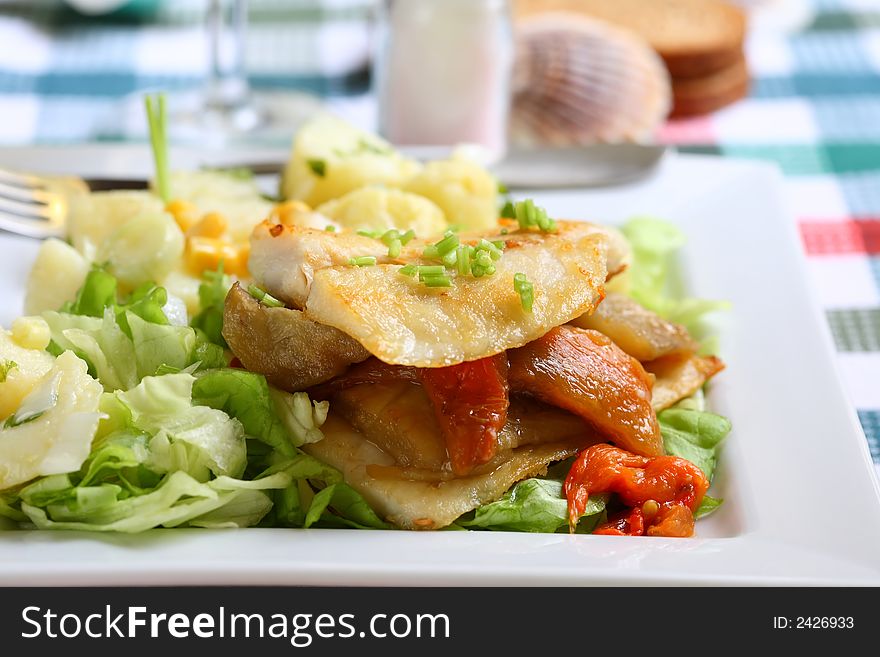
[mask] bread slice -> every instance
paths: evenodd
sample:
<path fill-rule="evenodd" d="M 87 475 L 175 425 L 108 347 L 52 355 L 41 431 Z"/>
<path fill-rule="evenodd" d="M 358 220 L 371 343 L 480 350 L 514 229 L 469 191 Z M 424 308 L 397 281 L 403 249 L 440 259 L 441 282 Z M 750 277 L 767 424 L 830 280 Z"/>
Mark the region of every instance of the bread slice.
<path fill-rule="evenodd" d="M 732 64 L 718 71 L 699 78 L 672 78 L 673 106 L 670 118 L 686 117 L 707 114 L 726 106 L 746 96 L 749 88 L 749 75 L 744 55 L 740 53 L 739 58 Z"/>
<path fill-rule="evenodd" d="M 550 11 L 568 11 L 592 16 L 636 32 L 661 55 L 672 77 L 700 77 L 735 64 L 741 55 L 746 28 L 745 14 L 741 9 L 719 0 L 515 0 L 514 9 L 517 18 Z"/>

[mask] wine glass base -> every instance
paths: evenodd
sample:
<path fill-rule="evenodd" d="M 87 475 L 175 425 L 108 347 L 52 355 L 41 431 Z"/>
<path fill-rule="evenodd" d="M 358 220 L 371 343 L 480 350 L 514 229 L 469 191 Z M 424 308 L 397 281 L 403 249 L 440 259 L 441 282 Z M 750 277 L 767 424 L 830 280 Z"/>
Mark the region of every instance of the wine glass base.
<path fill-rule="evenodd" d="M 287 145 L 300 126 L 308 119 L 327 110 L 319 98 L 300 92 L 251 90 L 246 101 L 235 105 L 220 106 L 209 104 L 201 91 L 166 92 L 167 119 L 167 135 L 171 143 L 198 146 L 209 149 L 239 144 Z M 101 140 L 144 140 L 149 138 L 143 98 L 146 91 L 128 95 L 99 123 L 94 136 Z"/>

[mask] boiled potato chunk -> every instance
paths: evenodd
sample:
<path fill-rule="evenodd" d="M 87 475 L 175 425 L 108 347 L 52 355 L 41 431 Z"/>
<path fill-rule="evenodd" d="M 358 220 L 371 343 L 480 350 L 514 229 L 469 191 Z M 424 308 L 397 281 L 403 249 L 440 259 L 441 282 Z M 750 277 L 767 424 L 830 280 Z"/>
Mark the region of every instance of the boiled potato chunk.
<path fill-rule="evenodd" d="M 100 420 L 99 404 L 103 390 L 101 384 L 87 373 L 87 363 L 68 351 L 61 354 L 21 401 L 19 412 L 26 408 L 37 413 L 34 418 L 17 425 L 0 427 L 0 490 L 19 485 L 40 476 L 78 471 L 89 455 L 92 441 Z"/>
<path fill-rule="evenodd" d="M 443 233 L 448 226 L 442 211 L 428 199 L 399 190 L 380 187 L 365 187 L 348 193 L 340 198 L 326 202 L 317 208 L 317 212 L 333 220 L 346 229 L 384 230 L 396 228 L 403 232 L 411 228 L 418 237 L 428 237 Z"/>
<path fill-rule="evenodd" d="M 70 245 L 57 239 L 48 239 L 42 243 L 27 281 L 25 301 L 25 314 L 36 315 L 48 310 L 58 310 L 66 302 L 75 300 L 77 292 L 84 281 L 90 266 L 86 258 Z"/>
<path fill-rule="evenodd" d="M 18 408 L 23 398 L 32 390 L 34 386 L 51 368 L 54 360 L 51 355 L 41 349 L 29 349 L 18 344 L 13 338 L 12 334 L 0 327 L 0 424 Z"/>
<path fill-rule="evenodd" d="M 132 289 L 143 283 L 161 280 L 177 266 L 184 253 L 184 235 L 171 215 L 164 211 L 145 213 L 132 217 L 110 234 L 99 246 L 95 260 L 102 263 L 106 262 L 108 271 L 116 277 L 122 287 Z"/>
<path fill-rule="evenodd" d="M 442 210 L 450 224 L 458 226 L 465 231 L 486 231 L 495 228 L 498 223 L 498 184 L 494 177 L 478 164 L 467 159 L 459 158 L 429 162 L 420 173 L 406 183 L 404 190 L 422 196 L 432 201 Z"/>
<path fill-rule="evenodd" d="M 143 191 L 108 191 L 71 196 L 70 201 L 70 214 L 68 222 L 69 237 L 74 247 L 89 260 L 94 260 L 102 244 L 118 229 L 134 217 L 143 214 L 162 212 L 164 205 L 161 200 L 151 192 Z"/>
<path fill-rule="evenodd" d="M 294 142 L 292 157 L 285 170 L 280 193 L 287 198 L 304 201 L 314 207 L 331 199 L 338 198 L 358 188 L 373 184 L 400 187 L 420 169 L 419 163 L 401 156 L 385 141 L 332 116 L 322 116 L 311 121 L 300 130 Z"/>

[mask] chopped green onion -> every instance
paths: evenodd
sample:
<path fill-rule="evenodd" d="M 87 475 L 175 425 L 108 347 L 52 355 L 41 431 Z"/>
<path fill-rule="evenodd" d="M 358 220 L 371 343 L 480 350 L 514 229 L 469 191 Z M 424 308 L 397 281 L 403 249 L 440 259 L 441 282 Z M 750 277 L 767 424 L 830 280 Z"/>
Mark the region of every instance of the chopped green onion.
<path fill-rule="evenodd" d="M 506 248 L 506 242 L 502 240 L 498 240 L 491 242 L 499 251 L 503 251 L 504 248 Z"/>
<path fill-rule="evenodd" d="M 518 221 L 521 229 L 525 229 L 533 227 L 537 227 L 543 232 L 552 232 L 556 230 L 556 222 L 548 216 L 546 210 L 535 205 L 531 198 L 513 205 L 514 218 Z"/>
<path fill-rule="evenodd" d="M 402 267 L 398 270 L 398 273 L 405 276 L 412 277 L 418 274 L 419 268 L 417 265 L 410 264 Z"/>
<path fill-rule="evenodd" d="M 451 287 L 451 279 L 445 275 L 427 275 L 425 276 L 420 276 L 420 279 L 425 286 L 433 288 L 436 287 Z"/>
<path fill-rule="evenodd" d="M 500 248 L 493 243 L 482 238 L 475 248 L 480 253 L 488 253 L 492 260 L 499 260 L 502 254 Z"/>
<path fill-rule="evenodd" d="M 513 202 L 508 200 L 502 208 L 500 213 L 502 218 L 516 219 L 516 210 Z"/>
<path fill-rule="evenodd" d="M 388 245 L 388 256 L 391 258 L 396 258 L 400 255 L 402 248 L 402 244 L 400 239 L 396 239 Z"/>
<path fill-rule="evenodd" d="M 515 273 L 513 281 L 515 291 L 519 294 L 522 306 L 525 311 L 531 312 L 534 298 L 534 291 L 533 284 L 527 280 L 526 275 L 522 273 Z"/>
<path fill-rule="evenodd" d="M 456 269 L 458 274 L 463 276 L 470 273 L 470 265 L 471 255 L 473 248 L 468 245 L 462 244 L 457 247 L 456 252 Z"/>
<path fill-rule="evenodd" d="M 372 266 L 376 265 L 377 261 L 376 256 L 361 256 L 359 257 L 354 257 L 349 259 L 349 264 L 353 266 L 363 267 L 366 266 Z"/>
<path fill-rule="evenodd" d="M 420 276 L 425 275 L 431 276 L 434 275 L 445 275 L 445 268 L 441 265 L 422 265 L 418 267 L 418 272 Z"/>
<path fill-rule="evenodd" d="M 165 95 L 161 93 L 156 96 L 145 95 L 144 99 L 155 167 L 157 191 L 160 198 L 167 204 L 171 199 L 170 178 L 168 159 L 167 126 L 166 101 Z"/>
<path fill-rule="evenodd" d="M 405 245 L 415 237 L 415 234 L 413 230 L 409 229 L 399 237 L 400 241 L 401 241 L 402 245 Z"/>
<path fill-rule="evenodd" d="M 459 236 L 448 230 L 443 239 L 437 242 L 435 245 L 437 252 L 440 257 L 444 256 L 450 252 L 455 250 L 460 243 Z"/>
<path fill-rule="evenodd" d="M 317 159 L 308 159 L 307 164 L 311 171 L 317 176 L 323 178 L 326 174 L 327 165 L 325 160 Z"/>
<path fill-rule="evenodd" d="M 335 233 L 337 229 L 336 226 L 332 225 L 328 225 L 325 227 L 325 231 L 328 232 Z"/>
<path fill-rule="evenodd" d="M 382 234 L 379 238 L 389 249 L 388 253 L 389 257 L 396 258 L 401 254 L 402 244 L 399 231 L 395 229 L 390 229 Z"/>
<path fill-rule="evenodd" d="M 509 234 L 509 230 L 506 228 L 501 228 L 500 233 L 501 235 L 505 235 Z"/>
<path fill-rule="evenodd" d="M 268 307 L 284 307 L 283 303 L 265 291 L 253 284 L 248 286 L 247 290 L 250 295 L 251 296 L 262 304 Z"/>
<path fill-rule="evenodd" d="M 424 258 L 429 259 L 436 259 L 440 257 L 436 245 L 427 245 L 423 250 L 422 254 Z"/>
<path fill-rule="evenodd" d="M 450 251 L 442 256 L 441 260 L 446 267 L 452 268 L 456 266 L 458 259 L 458 253 L 457 248 Z"/>
<path fill-rule="evenodd" d="M 497 185 L 498 194 L 503 195 L 501 196 L 508 194 L 509 190 L 507 186 L 506 185 L 499 181 Z"/>
<path fill-rule="evenodd" d="M 374 239 L 380 239 L 381 235 L 382 235 L 381 231 L 372 230 L 364 229 L 360 229 L 356 231 L 357 235 L 368 237 Z"/>
<path fill-rule="evenodd" d="M 18 366 L 16 362 L 11 360 L 0 360 L 0 384 L 6 381 L 7 376 L 10 371 Z"/>

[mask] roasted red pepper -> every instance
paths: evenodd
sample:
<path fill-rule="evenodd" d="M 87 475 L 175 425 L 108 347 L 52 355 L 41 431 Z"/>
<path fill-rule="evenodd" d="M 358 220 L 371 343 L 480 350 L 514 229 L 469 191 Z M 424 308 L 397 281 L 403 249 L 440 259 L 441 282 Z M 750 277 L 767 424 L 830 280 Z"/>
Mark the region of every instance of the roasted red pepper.
<path fill-rule="evenodd" d="M 385 364 L 374 357 L 356 365 L 343 375 L 331 381 L 312 388 L 309 394 L 315 399 L 327 399 L 340 390 L 363 384 L 403 380 L 421 384 L 430 400 L 443 436 L 453 471 L 460 475 L 469 473 L 477 466 L 490 461 L 496 454 L 498 433 L 506 423 L 509 401 L 507 375 L 507 355 L 502 353 L 495 356 L 440 368 L 419 368 Z"/>
<path fill-rule="evenodd" d="M 496 454 L 498 433 L 506 422 L 509 402 L 507 376 L 507 356 L 502 354 L 443 368 L 419 368 L 419 378 L 433 406 L 437 420 L 444 436 L 453 471 L 457 474 L 467 474 L 475 467 L 491 460 Z"/>
<path fill-rule="evenodd" d="M 612 517 L 607 523 L 598 527 L 593 533 L 600 534 L 629 535 L 690 536 L 693 532 L 693 513 L 699 505 L 709 486 L 709 481 L 701 470 L 687 459 L 671 456 L 643 457 L 603 443 L 589 447 L 580 453 L 571 468 L 565 482 L 564 488 L 569 507 L 570 525 L 573 530 L 585 509 L 590 493 L 614 492 L 629 509 Z"/>

